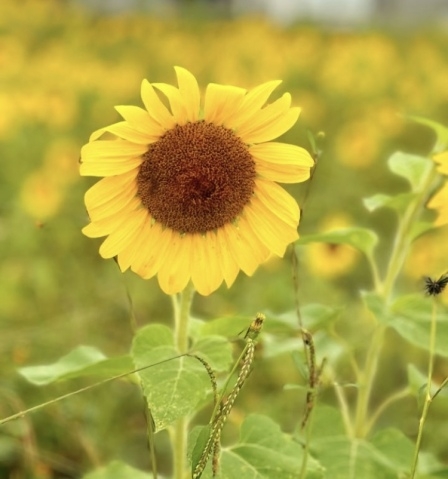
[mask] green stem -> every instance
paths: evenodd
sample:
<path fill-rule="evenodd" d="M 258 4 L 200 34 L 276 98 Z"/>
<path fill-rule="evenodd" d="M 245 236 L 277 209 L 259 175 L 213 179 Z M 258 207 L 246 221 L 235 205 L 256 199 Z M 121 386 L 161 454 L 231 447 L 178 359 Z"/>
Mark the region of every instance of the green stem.
<path fill-rule="evenodd" d="M 193 297 L 194 289 L 190 282 L 182 293 L 181 292 L 180 299 L 179 308 L 175 310 L 175 341 L 179 354 L 187 353 L 189 348 L 188 341 L 188 332 L 190 313 L 191 305 Z"/>
<path fill-rule="evenodd" d="M 433 165 L 423 178 L 416 192 L 416 196 L 406 210 L 399 224 L 398 230 L 396 235 L 393 249 L 390 257 L 388 270 L 383 284 L 379 292 L 383 294 L 386 304 L 389 300 L 396 280 L 401 270 L 405 260 L 408 254 L 409 248 L 412 243 L 413 239 L 410 233 L 412 228 L 421 212 L 421 210 L 426 201 L 428 194 L 432 187 L 438 175 L 437 169 Z"/>
<path fill-rule="evenodd" d="M 373 280 L 374 288 L 378 292 L 381 288 L 381 282 L 380 275 L 379 273 L 377 264 L 373 255 L 369 253 L 366 257 L 368 263 L 371 271 Z"/>
<path fill-rule="evenodd" d="M 173 301 L 175 320 L 174 336 L 177 349 L 180 354 L 188 353 L 188 330 L 190 314 L 190 310 L 194 291 L 192 284 L 190 283 L 181 294 L 180 297 L 173 297 Z M 183 417 L 178 419 L 173 427 L 170 431 L 171 440 L 173 449 L 174 479 L 183 479 L 187 474 L 187 436 L 189 421 L 189 417 Z"/>
<path fill-rule="evenodd" d="M 342 417 L 347 436 L 351 439 L 355 438 L 354 437 L 354 433 L 350 413 L 348 402 L 346 395 L 343 389 L 340 384 L 333 380 L 333 385 L 339 405 L 340 405 Z"/>
<path fill-rule="evenodd" d="M 425 400 L 420 418 L 417 438 L 411 472 L 410 479 L 414 479 L 418 463 L 419 453 L 422 440 L 424 427 L 431 402 L 432 402 L 431 391 L 434 362 L 437 325 L 436 316 L 436 301 L 434 298 L 432 313 L 430 335 L 429 356 L 427 382 L 425 396 Z"/>
<path fill-rule="evenodd" d="M 386 328 L 382 323 L 377 326 L 370 344 L 366 359 L 365 367 L 358 379 L 359 387 L 359 392 L 355 416 L 355 437 L 362 438 L 367 434 L 367 421 L 370 399 L 374 381 L 376 374 L 380 352 L 383 343 L 383 339 Z"/>
<path fill-rule="evenodd" d="M 413 240 L 411 233 L 413 226 L 417 220 L 426 201 L 428 194 L 438 176 L 436 168 L 432 165 L 423 176 L 419 185 L 415 190 L 416 195 L 409 205 L 400 221 L 389 261 L 389 266 L 385 278 L 382 283 L 375 279 L 376 292 L 382 296 L 386 309 L 390 300 L 396 280 L 403 266 Z M 355 420 L 355 437 L 365 437 L 369 430 L 368 419 L 370 400 L 377 369 L 384 336 L 386 329 L 386 325 L 377 323 L 375 332 L 366 356 L 365 366 L 358 379 L 360 388 L 356 407 Z"/>

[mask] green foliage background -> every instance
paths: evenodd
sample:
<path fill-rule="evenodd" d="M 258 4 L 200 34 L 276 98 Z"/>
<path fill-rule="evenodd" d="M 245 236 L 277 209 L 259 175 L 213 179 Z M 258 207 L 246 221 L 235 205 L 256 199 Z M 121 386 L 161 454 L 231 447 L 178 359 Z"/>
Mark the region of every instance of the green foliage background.
<path fill-rule="evenodd" d="M 430 26 L 412 30 L 389 31 L 373 27 L 353 30 L 339 30 L 301 23 L 284 29 L 261 18 L 241 18 L 234 20 L 183 18 L 160 19 L 140 13 L 103 16 L 79 9 L 68 3 L 45 0 L 20 2 L 5 0 L 0 6 L 0 263 L 0 417 L 7 415 L 89 383 L 83 380 L 40 388 L 28 384 L 16 373 L 18 367 L 52 362 L 80 344 L 93 345 L 112 357 L 128 353 L 132 339 L 129 317 L 134 314 L 139 326 L 155 322 L 170 324 L 171 305 L 154 280 L 143 281 L 129 273 L 121 275 L 113 261 L 101 261 L 97 251 L 99 243 L 83 237 L 80 230 L 88 221 L 83 205 L 83 193 L 95 180 L 77 177 L 78 153 L 91 131 L 118 120 L 113 105 L 138 103 L 141 78 L 169 83 L 174 80 L 173 64 L 191 69 L 203 87 L 210 81 L 248 87 L 276 78 L 284 79 L 281 90 L 291 92 L 294 103 L 304 107 L 300 122 L 283 139 L 310 148 L 306 131 L 326 133 L 318 145 L 323 151 L 312 183 L 289 188 L 305 208 L 301 233 L 318 233 L 324 218 L 343 213 L 353 225 L 375 227 L 386 246 L 395 220 L 391 212 L 368 213 L 360 200 L 380 191 L 394 193 L 404 190 L 404 182 L 388 174 L 386 159 L 396 149 L 426 154 L 435 139 L 430 130 L 407 121 L 403 114 L 419 114 L 448 125 L 448 33 Z M 122 459 L 137 467 L 148 468 L 142 399 L 133 386 L 119 381 L 52 407 L 27 419 L 28 428 L 15 423 L 0 433 L 0 477 L 28 478 L 75 477 L 112 459 Z M 194 313 L 207 319 L 236 315 L 253 315 L 255 311 L 277 314 L 292 310 L 294 305 L 289 256 L 261 267 L 252 280 L 241 275 L 230 291 L 224 287 L 211 297 L 195 299 Z M 359 258 L 336 278 L 319 274 L 319 267 L 310 268 L 307 255 L 327 254 L 303 249 L 301 259 L 301 300 L 304 304 L 318 302 L 345 309 L 352 320 L 341 325 L 348 343 L 368 341 L 357 322 L 357 292 L 372 285 L 364 264 Z M 253 387 L 243 391 L 242 403 L 252 411 L 273 414 L 286 429 L 290 416 L 302 408 L 303 393 L 292 390 L 279 393 L 286 381 L 284 359 L 265 363 L 262 375 L 254 371 Z M 384 360 L 390 362 L 389 374 L 376 384 L 378 398 L 407 380 L 407 367 L 393 361 L 398 352 L 424 365 L 425 355 L 390 332 Z M 419 292 L 418 273 L 437 274 L 447 266 L 441 259 L 447 247 L 438 243 L 439 255 L 429 262 L 418 255 L 399 285 L 403 289 Z M 409 436 L 415 435 L 417 416 L 416 402 L 411 400 L 388 413 L 383 420 L 398 426 Z M 446 407 L 435 407 L 432 424 L 435 440 L 428 439 L 428 447 L 447 460 Z M 158 440 L 162 466 L 169 459 L 164 435 Z M 323 392 L 323 402 L 334 403 L 331 392 Z M 437 374 L 446 376 L 447 366 L 441 362 Z M 387 246 L 379 249 L 380 259 L 387 251 Z"/>

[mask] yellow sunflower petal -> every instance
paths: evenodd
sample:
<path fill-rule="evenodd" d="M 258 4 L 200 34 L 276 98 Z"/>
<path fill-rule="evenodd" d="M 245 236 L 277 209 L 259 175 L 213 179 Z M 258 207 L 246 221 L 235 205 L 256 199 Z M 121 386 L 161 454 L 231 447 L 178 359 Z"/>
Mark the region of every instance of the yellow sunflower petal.
<path fill-rule="evenodd" d="M 282 188 L 274 182 L 260 179 L 257 179 L 255 192 L 260 201 L 283 221 L 287 224 L 296 229 L 299 223 L 300 215 L 300 209 L 294 198 Z"/>
<path fill-rule="evenodd" d="M 276 142 L 269 142 L 250 146 L 249 151 L 256 158 L 269 162 L 282 165 L 295 165 L 310 169 L 310 168 L 314 166 L 314 161 L 308 151 L 300 147 L 295 145 Z"/>
<path fill-rule="evenodd" d="M 143 233 L 147 238 L 146 244 L 144 244 L 139 256 L 136 258 L 130 268 L 145 279 L 148 279 L 156 275 L 161 265 L 165 260 L 166 254 L 171 245 L 173 240 L 173 236 L 178 234 L 167 228 L 163 229 L 159 222 L 151 226 L 145 224 Z"/>
<path fill-rule="evenodd" d="M 138 169 L 135 169 L 122 175 L 103 178 L 93 185 L 85 194 L 84 199 L 87 209 L 93 208 L 104 203 L 106 203 L 115 197 L 117 193 L 127 189 L 130 184 L 135 181 L 135 179 L 138 173 Z"/>
<path fill-rule="evenodd" d="M 442 226 L 448 224 L 448 183 L 445 183 L 441 188 L 431 199 L 428 203 L 428 208 L 436 210 L 438 215 L 435 222 L 435 226 Z"/>
<path fill-rule="evenodd" d="M 246 143 L 245 135 L 251 134 L 258 129 L 276 122 L 279 117 L 289 111 L 291 104 L 291 96 L 289 93 L 285 93 L 282 97 L 262 109 L 258 111 L 257 115 L 249 121 L 237 128 L 237 133 Z"/>
<path fill-rule="evenodd" d="M 297 106 L 287 111 L 276 119 L 276 120 L 259 127 L 258 129 L 246 134 L 244 137 L 244 141 L 249 144 L 252 143 L 267 142 L 282 135 L 292 127 L 297 121 L 301 110 Z"/>
<path fill-rule="evenodd" d="M 172 241 L 158 272 L 158 281 L 161 288 L 166 294 L 173 294 L 183 290 L 187 285 L 190 279 L 191 273 L 191 265 L 193 250 L 193 235 L 186 235 L 182 236 L 178 233 L 173 233 L 172 237 Z"/>
<path fill-rule="evenodd" d="M 119 210 L 116 211 L 108 217 L 91 223 L 82 229 L 83 234 L 89 237 L 98 237 L 105 236 L 120 228 L 122 223 L 126 220 L 126 218 L 134 213 L 136 209 L 141 208 L 141 202 L 140 198 L 133 198 L 129 204 Z"/>
<path fill-rule="evenodd" d="M 281 220 L 277 215 L 273 213 L 255 196 L 250 203 L 245 208 L 244 213 L 255 234 L 265 245 L 269 250 L 278 256 L 282 257 L 288 244 L 299 238 L 296 229 Z"/>
<path fill-rule="evenodd" d="M 252 255 L 250 249 L 246 252 L 246 246 L 239 236 L 237 227 L 232 224 L 225 224 L 220 230 L 220 234 L 222 241 L 229 245 L 230 251 L 232 256 L 240 269 L 250 276 L 255 270 L 259 264 L 256 258 Z M 246 255 L 248 251 L 250 255 Z"/>
<path fill-rule="evenodd" d="M 310 177 L 309 169 L 305 169 L 296 165 L 292 165 L 287 168 L 277 164 L 268 163 L 261 160 L 256 160 L 256 165 L 257 175 L 275 182 L 284 183 L 294 183 L 306 181 Z"/>
<path fill-rule="evenodd" d="M 226 235 L 223 232 L 221 228 L 216 232 L 217 252 L 217 257 L 220 267 L 222 274 L 227 285 L 229 287 L 233 284 L 237 276 L 239 271 L 239 267 L 235 259 L 232 255 L 230 246 L 228 244 Z"/>
<path fill-rule="evenodd" d="M 135 233 L 142 229 L 144 222 L 148 220 L 148 213 L 146 209 L 141 209 L 134 212 L 130 215 L 126 217 L 124 222 L 119 225 L 121 226 L 111 233 L 101 245 L 99 251 L 100 255 L 104 258 L 111 258 L 119 254 L 124 249 L 127 247 L 134 237 Z"/>
<path fill-rule="evenodd" d="M 106 140 L 102 141 L 96 141 L 88 143 L 81 148 L 81 160 L 83 163 L 90 162 L 94 162 L 105 159 L 126 159 L 135 157 L 143 154 L 147 151 L 147 147 L 144 145 L 140 145 L 124 140 Z"/>
<path fill-rule="evenodd" d="M 233 115 L 235 110 L 240 106 L 244 98 L 246 90 L 241 88 L 210 83 L 206 89 L 204 105 L 204 117 L 205 121 L 219 125 L 224 125 L 231 127 L 230 123 L 227 125 L 228 119 Z"/>
<path fill-rule="evenodd" d="M 106 235 L 111 231 L 104 232 L 105 230 L 102 224 L 94 223 L 89 223 L 89 224 L 82 228 L 82 233 L 86 236 L 90 238 L 98 238 Z"/>
<path fill-rule="evenodd" d="M 142 158 L 134 158 L 130 159 L 126 159 L 96 160 L 95 162 L 83 163 L 80 166 L 80 176 L 91 176 L 106 177 L 124 174 L 134 169 L 142 163 Z"/>
<path fill-rule="evenodd" d="M 182 97 L 185 107 L 187 120 L 191 122 L 198 122 L 200 106 L 200 93 L 198 84 L 196 78 L 186 69 L 179 67 L 175 67 L 175 69 L 178 81 L 179 91 Z"/>
<path fill-rule="evenodd" d="M 122 260 L 124 267 L 129 262 L 131 268 L 135 273 L 148 258 L 148 249 L 148 245 L 153 244 L 161 231 L 161 226 L 153 224 L 152 220 L 148 214 L 148 219 L 143 225 L 139 240 L 135 243 L 135 247 L 133 252 L 125 250 L 122 253 L 124 256 Z"/>
<path fill-rule="evenodd" d="M 141 157 L 147 150 L 147 146 L 135 144 L 124 140 L 103 141 L 97 141 L 86 144 L 81 150 L 81 157 L 80 174 L 88 176 L 111 176 L 123 174 L 139 166 L 143 162 Z"/>
<path fill-rule="evenodd" d="M 160 99 L 153 87 L 147 80 L 143 80 L 141 87 L 141 94 L 142 100 L 151 118 L 152 118 L 160 125 L 166 130 L 173 128 L 175 126 L 176 122 L 172 115 Z"/>
<path fill-rule="evenodd" d="M 127 246 L 119 253 L 117 257 L 117 261 L 121 271 L 123 272 L 130 268 L 136 259 L 140 254 L 143 247 L 147 240 L 146 231 L 150 228 L 151 220 L 149 213 L 146 220 L 143 224 L 141 229 L 136 230 L 132 239 Z"/>
<path fill-rule="evenodd" d="M 291 96 L 287 93 L 275 102 L 269 105 L 259 112 L 255 119 L 251 122 L 238 129 L 237 133 L 245 143 L 257 143 L 269 141 L 281 135 L 291 128 L 297 120 L 301 110 L 297 107 L 290 108 Z"/>
<path fill-rule="evenodd" d="M 257 174 L 273 181 L 287 183 L 292 183 L 306 181 L 310 176 L 310 168 L 314 165 L 314 161 L 306 150 L 295 145 L 286 144 L 280 143 L 271 142 L 253 145 L 248 149 L 256 163 Z"/>
<path fill-rule="evenodd" d="M 183 98 L 178 88 L 168 84 L 162 83 L 153 83 L 152 85 L 166 96 L 169 102 L 172 113 L 175 120 L 176 124 L 183 125 L 187 123 L 187 109 L 184 103 Z"/>
<path fill-rule="evenodd" d="M 439 165 L 437 169 L 439 173 L 443 174 L 448 175 L 448 151 L 444 151 L 444 152 L 437 154 L 433 156 L 433 160 Z"/>
<path fill-rule="evenodd" d="M 193 255 L 191 274 L 192 281 L 196 291 L 203 295 L 208 295 L 217 289 L 223 281 L 223 276 L 220 270 L 219 263 L 217 257 L 218 252 L 217 249 L 216 237 L 212 231 L 205 235 L 197 234 L 192 235 L 193 243 L 192 251 Z"/>
<path fill-rule="evenodd" d="M 149 135 L 151 138 L 156 137 L 160 137 L 167 130 L 151 117 L 148 112 L 141 108 L 136 106 L 121 105 L 115 107 L 116 110 L 130 126 L 136 130 Z"/>
<path fill-rule="evenodd" d="M 96 140 L 100 138 L 103 134 L 107 132 L 116 135 L 116 136 L 134 143 L 143 144 L 147 145 L 156 141 L 159 139 L 159 136 L 153 135 L 149 135 L 132 127 L 128 122 L 122 121 L 97 130 L 90 135 L 89 141 L 91 142 Z"/>
<path fill-rule="evenodd" d="M 280 85 L 282 81 L 269 81 L 254 88 L 247 93 L 244 98 L 239 109 L 235 111 L 229 120 L 229 127 L 236 129 L 243 126 L 247 123 L 250 123 L 251 119 L 257 115 L 268 99 L 276 87 Z"/>
<path fill-rule="evenodd" d="M 89 215 L 92 222 L 99 221 L 106 218 L 127 207 L 136 196 L 137 192 L 137 184 L 133 183 L 128 187 L 123 190 L 117 190 L 115 197 L 109 199 L 109 201 L 89 206 L 86 204 Z"/>
<path fill-rule="evenodd" d="M 269 253 L 252 231 L 244 218 L 240 218 L 237 226 L 230 224 L 224 225 L 221 231 L 230 249 L 232 255 L 241 270 L 245 272 L 249 277 L 253 274 L 259 265 L 267 259 Z"/>

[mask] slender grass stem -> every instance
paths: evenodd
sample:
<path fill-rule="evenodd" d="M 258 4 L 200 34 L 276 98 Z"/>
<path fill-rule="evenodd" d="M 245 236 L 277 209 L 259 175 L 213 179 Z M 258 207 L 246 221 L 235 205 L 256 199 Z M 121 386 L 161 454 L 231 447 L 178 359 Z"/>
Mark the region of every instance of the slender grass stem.
<path fill-rule="evenodd" d="M 124 378 L 130 375 L 167 362 L 179 358 L 185 355 L 178 355 L 155 363 L 128 371 L 108 378 L 76 390 L 57 397 L 45 402 L 24 410 L 18 412 L 0 420 L 0 426 L 10 421 L 21 418 L 26 415 L 41 409 L 47 406 L 76 395 L 93 389 L 119 379 Z"/>
<path fill-rule="evenodd" d="M 437 325 L 436 300 L 434 297 L 431 319 L 428 368 L 427 381 L 425 396 L 425 400 L 423 406 L 422 413 L 419 422 L 419 428 L 414 453 L 413 461 L 411 469 L 410 479 L 414 479 L 418 464 L 419 453 L 421 446 L 424 428 L 430 405 L 433 399 L 431 396 L 431 391 L 434 363 Z"/>

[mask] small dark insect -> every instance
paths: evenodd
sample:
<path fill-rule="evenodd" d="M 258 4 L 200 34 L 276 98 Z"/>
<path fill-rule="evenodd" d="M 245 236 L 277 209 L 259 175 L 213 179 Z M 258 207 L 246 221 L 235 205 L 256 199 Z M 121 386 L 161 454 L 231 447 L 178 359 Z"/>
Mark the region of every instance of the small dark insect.
<path fill-rule="evenodd" d="M 432 296 L 436 296 L 440 294 L 444 290 L 448 283 L 448 274 L 442 274 L 438 280 L 434 280 L 429 277 L 425 277 L 425 290 L 427 295 Z"/>

